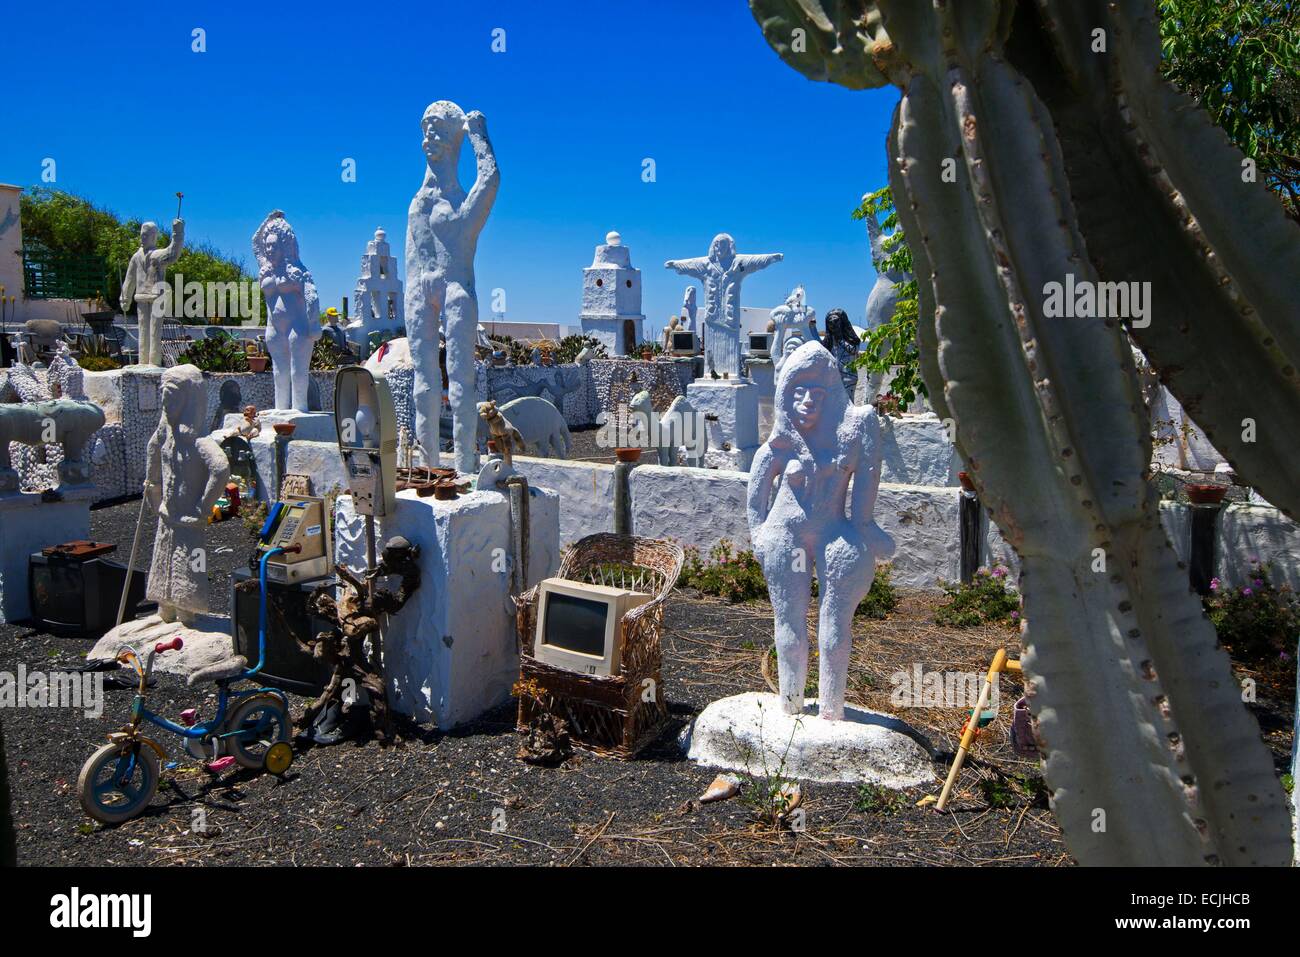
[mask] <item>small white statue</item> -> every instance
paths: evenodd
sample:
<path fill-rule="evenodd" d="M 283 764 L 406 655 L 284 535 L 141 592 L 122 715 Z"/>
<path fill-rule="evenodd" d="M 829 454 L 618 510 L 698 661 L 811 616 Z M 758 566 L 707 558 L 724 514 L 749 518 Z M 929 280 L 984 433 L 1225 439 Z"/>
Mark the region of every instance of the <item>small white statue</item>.
<path fill-rule="evenodd" d="M 704 319 L 706 366 L 710 372 L 736 378 L 740 373 L 740 300 L 741 286 L 745 278 L 783 259 L 783 254 L 757 254 L 743 255 L 736 253 L 734 240 L 729 234 L 721 233 L 713 239 L 707 256 L 684 260 L 672 260 L 665 263 L 665 267 L 698 280 L 704 285 L 706 296 Z"/>
<path fill-rule="evenodd" d="M 474 354 L 479 330 L 474 264 L 478 238 L 494 203 L 499 184 L 499 173 L 482 112 L 465 113 L 454 103 L 440 100 L 427 107 L 421 122 L 427 166 L 423 182 L 409 206 L 406 246 L 406 326 L 414 373 L 413 399 L 417 440 L 427 449 L 438 449 L 442 386 L 439 352 L 439 326 L 444 314 L 448 403 L 452 412 L 455 467 L 460 474 L 477 473 L 477 428 Z M 467 195 L 459 180 L 458 163 L 466 134 L 477 158 L 477 179 Z"/>
<path fill-rule="evenodd" d="M 636 414 L 640 420 L 636 434 L 645 434 L 658 456 L 658 464 L 662 466 L 678 466 L 678 449 L 684 449 L 681 464 L 692 467 L 703 467 L 708 444 L 704 418 L 683 395 L 676 396 L 661 417 L 654 412 L 649 391 L 643 390 L 632 397 L 628 404 L 629 411 Z"/>
<path fill-rule="evenodd" d="M 227 459 L 220 446 L 202 433 L 208 404 L 201 370 L 189 364 L 166 369 L 161 378 L 162 420 L 148 444 L 145 495 L 160 517 L 146 591 L 147 599 L 158 602 L 158 616 L 163 620 L 192 624 L 196 615 L 208 612 L 208 578 L 203 553 L 208 516 L 230 477 Z"/>
<path fill-rule="evenodd" d="M 184 245 L 184 220 L 174 219 L 170 244 L 162 250 L 157 248 L 158 227 L 154 222 L 143 222 L 140 231 L 140 245 L 130 259 L 120 292 L 120 305 L 124 314 L 129 314 L 134 306 L 137 310 L 139 353 L 139 365 L 161 366 L 163 358 L 161 342 L 163 316 L 157 306 L 157 286 L 164 281 L 166 267 L 180 258 Z"/>
<path fill-rule="evenodd" d="M 679 327 L 679 318 L 673 315 L 670 319 L 668 324 L 663 333 L 662 340 L 662 347 L 665 353 L 672 353 L 673 337 L 674 333 L 681 331 Z"/>
<path fill-rule="evenodd" d="M 46 377 L 51 397 L 58 399 L 86 400 L 87 396 L 84 387 L 84 371 L 73 356 L 67 340 L 60 340 L 55 347 L 55 354 L 49 364 Z"/>
<path fill-rule="evenodd" d="M 252 237 L 254 254 L 259 266 L 259 280 L 268 311 L 266 342 L 267 355 L 271 356 L 276 410 L 309 411 L 308 397 L 310 362 L 315 341 L 321 336 L 319 299 L 312 275 L 301 262 L 296 234 L 281 210 L 274 210 L 264 221 Z"/>
<path fill-rule="evenodd" d="M 795 288 L 782 305 L 772 310 L 770 320 L 774 333 L 774 338 L 770 347 L 770 354 L 773 358 L 775 371 L 779 372 L 786 358 L 807 341 L 809 332 L 808 317 L 809 309 L 804 305 L 805 291 L 801 284 Z"/>
<path fill-rule="evenodd" d="M 693 285 L 689 285 L 685 291 L 683 301 L 680 327 L 682 331 L 695 331 L 697 314 L 697 288 Z"/>
<path fill-rule="evenodd" d="M 776 380 L 773 431 L 753 459 L 748 486 L 748 520 L 753 547 L 762 564 L 774 612 L 780 699 L 787 714 L 803 711 L 809 640 L 807 627 L 812 569 L 816 566 L 819 582 L 819 716 L 833 721 L 842 719 L 854 612 L 873 582 L 876 561 L 894 553 L 894 543 L 872 518 L 880 477 L 881 452 L 878 419 L 873 407 L 850 405 L 834 358 L 818 341 L 804 343 L 788 358 Z"/>
<path fill-rule="evenodd" d="M 572 447 L 571 435 L 564 417 L 553 403 L 541 397 L 523 396 L 501 405 L 498 413 L 494 400 L 476 405 L 481 419 L 490 433 L 493 411 L 503 419 L 506 425 L 522 444 L 516 450 L 544 457 L 567 459 Z"/>

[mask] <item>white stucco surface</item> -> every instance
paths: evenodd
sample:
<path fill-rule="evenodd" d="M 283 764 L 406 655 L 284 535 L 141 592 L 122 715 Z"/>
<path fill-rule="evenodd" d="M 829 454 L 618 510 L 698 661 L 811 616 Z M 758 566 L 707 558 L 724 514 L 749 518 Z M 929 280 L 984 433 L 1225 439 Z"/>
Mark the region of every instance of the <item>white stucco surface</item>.
<path fill-rule="evenodd" d="M 930 784 L 934 779 L 934 766 L 928 751 L 913 735 L 917 733 L 897 718 L 846 704 L 843 720 L 827 721 L 816 714 L 817 703 L 809 698 L 803 715 L 784 714 L 777 695 L 751 692 L 712 701 L 697 718 L 682 742 L 689 758 L 706 766 L 735 770 L 760 779 L 771 776 L 808 781 L 869 783 L 900 790 Z"/>
<path fill-rule="evenodd" d="M 881 417 L 882 431 L 882 481 L 901 484 L 947 487 L 959 485 L 958 472 L 961 468 L 960 458 L 948 437 L 948 431 L 942 422 L 932 414 L 896 418 L 888 415 Z"/>
<path fill-rule="evenodd" d="M 397 533 L 420 547 L 421 584 L 403 610 L 390 618 L 383 637 L 390 701 L 394 709 L 422 721 L 432 721 L 444 730 L 469 721 L 508 700 L 519 671 L 513 604 L 510 597 L 510 508 L 507 496 L 498 492 L 473 492 L 450 502 L 420 497 L 409 491 L 398 494 L 395 514 L 377 521 L 378 546 Z M 527 585 L 554 574 L 559 562 L 559 495 L 533 486 L 529 502 L 530 524 Z M 341 496 L 336 504 L 336 562 L 358 571 L 365 567 L 364 519 L 356 514 L 350 496 Z"/>

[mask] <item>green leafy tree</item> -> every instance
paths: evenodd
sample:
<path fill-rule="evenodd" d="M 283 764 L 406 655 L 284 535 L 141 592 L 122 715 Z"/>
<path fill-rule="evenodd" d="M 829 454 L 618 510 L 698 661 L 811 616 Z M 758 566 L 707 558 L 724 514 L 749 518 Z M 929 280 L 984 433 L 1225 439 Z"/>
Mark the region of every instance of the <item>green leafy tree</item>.
<path fill-rule="evenodd" d="M 894 314 L 891 319 L 868 331 L 853 365 L 856 369 L 881 374 L 896 370 L 889 389 L 897 399 L 899 411 L 905 411 L 916 398 L 928 394 L 919 371 L 918 345 L 916 335 L 919 306 L 917 281 L 913 278 L 897 286 L 897 297 Z M 860 221 L 874 216 L 882 227 L 885 256 L 882 266 L 887 271 L 904 273 L 911 277 L 913 270 L 913 255 L 899 226 L 891 189 L 887 186 L 866 195 L 851 217 Z"/>
<path fill-rule="evenodd" d="M 1163 73 L 1204 107 L 1237 147 L 1256 162 L 1256 176 L 1277 194 L 1289 216 L 1300 221 L 1300 5 L 1294 0 L 1160 0 Z M 895 312 L 891 320 L 868 332 L 854 367 L 874 374 L 897 370 L 890 387 L 901 412 L 927 391 L 920 375 L 916 329 L 919 306 L 916 281 L 900 284 Z M 852 216 L 856 221 L 877 216 L 883 231 L 894 230 L 885 239 L 885 268 L 912 274 L 912 253 L 898 224 L 891 190 L 886 187 L 866 195 Z"/>
<path fill-rule="evenodd" d="M 1257 178 L 1278 195 L 1289 216 L 1300 221 L 1300 5 L 1293 0 L 1159 0 L 1163 74 L 1203 106 L 1239 149 L 1255 161 Z"/>
<path fill-rule="evenodd" d="M 34 186 L 22 193 L 20 209 L 24 239 L 44 247 L 55 256 L 99 256 L 105 263 L 105 273 L 101 293 L 106 302 L 120 310 L 119 294 L 121 282 L 130 259 L 139 245 L 139 232 L 142 221 L 138 219 L 120 220 L 118 216 L 82 197 L 60 190 Z M 181 273 L 185 281 L 210 282 L 257 281 L 246 269 L 244 260 L 226 256 L 207 242 L 190 242 L 176 262 L 167 268 L 166 279 Z M 164 247 L 170 243 L 170 234 L 160 225 L 158 246 Z"/>

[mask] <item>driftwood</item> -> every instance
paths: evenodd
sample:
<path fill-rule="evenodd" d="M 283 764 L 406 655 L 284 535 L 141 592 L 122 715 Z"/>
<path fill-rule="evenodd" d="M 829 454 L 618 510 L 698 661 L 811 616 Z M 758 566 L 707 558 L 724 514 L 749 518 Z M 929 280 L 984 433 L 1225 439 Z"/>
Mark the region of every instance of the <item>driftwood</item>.
<path fill-rule="evenodd" d="M 320 586 L 312 593 L 309 603 L 310 612 L 334 623 L 334 630 L 319 632 L 314 639 L 296 639 L 301 649 L 326 663 L 331 668 L 332 676 L 323 693 L 306 707 L 295 723 L 299 731 L 308 728 L 320 712 L 332 702 L 339 700 L 344 682 L 349 679 L 368 693 L 372 726 L 376 739 L 389 744 L 394 739 L 393 718 L 388 703 L 379 642 L 380 615 L 395 613 L 403 607 L 420 582 L 418 562 L 419 548 L 397 535 L 386 543 L 376 568 L 359 578 L 342 565 L 334 570 L 343 583 L 337 598 L 332 594 L 333 586 Z M 401 576 L 397 591 L 374 587 L 377 580 L 391 575 Z M 369 637 L 373 654 L 366 655 L 365 642 Z"/>

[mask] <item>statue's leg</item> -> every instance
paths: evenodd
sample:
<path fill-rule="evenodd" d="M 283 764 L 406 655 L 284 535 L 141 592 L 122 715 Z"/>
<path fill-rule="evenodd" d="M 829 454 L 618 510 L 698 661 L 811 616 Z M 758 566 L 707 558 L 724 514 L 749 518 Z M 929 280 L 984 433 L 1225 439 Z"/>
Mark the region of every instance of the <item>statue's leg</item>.
<path fill-rule="evenodd" d="M 154 365 L 152 345 L 152 332 L 154 320 L 152 302 L 137 304 L 136 312 L 137 316 L 138 358 L 141 365 Z"/>
<path fill-rule="evenodd" d="M 293 408 L 299 411 L 309 411 L 309 394 L 310 363 L 315 341 L 294 329 L 289 336 L 290 370 L 290 400 Z"/>
<path fill-rule="evenodd" d="M 840 720 L 843 716 L 847 674 L 852 649 L 852 622 L 857 606 L 869 591 L 874 575 L 874 556 L 851 531 L 848 536 L 835 538 L 828 543 L 819 559 L 819 575 L 820 579 L 818 639 L 819 653 L 819 716 L 829 720 Z"/>
<path fill-rule="evenodd" d="M 441 416 L 442 382 L 439 354 L 439 329 L 446 293 L 446 283 L 425 276 L 421 281 L 411 281 L 407 306 L 407 336 L 414 371 L 413 394 L 415 437 L 431 460 L 428 465 L 437 466 L 440 443 L 439 425 Z"/>
<path fill-rule="evenodd" d="M 774 633 L 778 667 L 779 695 L 783 712 L 798 715 L 803 710 L 808 664 L 807 615 L 810 603 L 811 573 L 807 570 L 799 571 L 795 560 L 793 540 L 780 543 L 770 542 L 762 549 L 762 562 L 774 616 Z"/>
<path fill-rule="evenodd" d="M 285 410 L 292 408 L 291 369 L 290 349 L 288 339 L 278 326 L 268 321 L 266 336 L 266 352 L 271 359 L 274 389 L 274 409 Z"/>
<path fill-rule="evenodd" d="M 476 474 L 478 465 L 477 442 L 477 417 L 475 382 L 474 348 L 477 336 L 477 304 L 475 296 L 458 283 L 448 285 L 446 301 L 446 317 L 447 363 L 449 382 L 448 396 L 453 416 L 453 438 L 456 470 L 463 474 Z"/>

